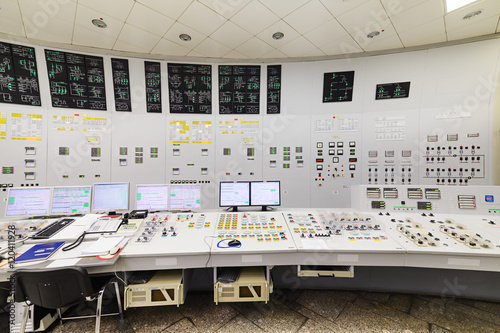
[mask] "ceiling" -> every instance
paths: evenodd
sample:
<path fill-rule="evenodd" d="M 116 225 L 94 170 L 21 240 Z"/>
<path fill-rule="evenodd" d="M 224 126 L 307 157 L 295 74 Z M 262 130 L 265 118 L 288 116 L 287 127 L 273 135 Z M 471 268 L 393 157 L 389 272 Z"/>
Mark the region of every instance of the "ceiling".
<path fill-rule="evenodd" d="M 107 0 L 0 0 L 0 33 L 11 35 L 13 39 L 21 37 L 37 40 L 41 42 L 58 43 L 151 55 L 183 57 L 203 57 L 227 59 L 260 59 L 335 56 L 356 53 L 399 49 L 499 33 L 500 0 L 481 0 L 445 15 L 444 0 Z M 468 20 L 462 19 L 466 14 L 482 9 L 481 15 Z M 97 18 L 104 21 L 108 27 L 100 28 L 93 25 L 92 20 Z M 272 34 L 279 31 L 285 35 L 281 40 L 274 40 Z M 180 33 L 191 35 L 191 40 L 186 42 L 179 38 Z M 368 38 L 367 34 L 373 31 L 381 32 L 374 38 Z"/>

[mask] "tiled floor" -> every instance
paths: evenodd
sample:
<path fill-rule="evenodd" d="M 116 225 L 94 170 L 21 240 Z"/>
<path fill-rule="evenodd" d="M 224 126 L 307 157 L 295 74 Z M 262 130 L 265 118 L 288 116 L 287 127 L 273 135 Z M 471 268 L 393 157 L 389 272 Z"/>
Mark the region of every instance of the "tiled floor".
<path fill-rule="evenodd" d="M 275 290 L 269 303 L 221 303 L 217 306 L 213 301 L 213 294 L 208 292 L 190 292 L 185 303 L 178 308 L 174 306 L 139 308 L 130 308 L 125 313 L 125 320 L 120 321 L 118 316 L 102 318 L 101 332 L 217 332 L 225 333 L 265 332 L 380 332 L 384 333 L 393 332 L 431 332 L 435 333 L 456 332 L 472 332 L 477 333 L 500 332 L 500 303 L 416 295 L 347 291 L 307 290 Z M 66 321 L 63 325 L 54 324 L 47 332 L 94 332 L 94 319 Z M 7 332 L 6 327 L 7 316 L 3 313 L 0 317 L 0 332 Z M 71 311 L 82 313 L 83 309 L 74 309 Z"/>

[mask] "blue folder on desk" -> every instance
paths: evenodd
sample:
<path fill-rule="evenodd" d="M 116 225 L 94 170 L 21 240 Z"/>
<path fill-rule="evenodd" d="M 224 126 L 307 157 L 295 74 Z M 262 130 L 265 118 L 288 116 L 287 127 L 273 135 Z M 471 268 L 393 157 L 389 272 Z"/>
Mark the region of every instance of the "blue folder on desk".
<path fill-rule="evenodd" d="M 24 263 L 28 262 L 44 260 L 48 258 L 60 248 L 64 245 L 64 241 L 60 242 L 57 242 L 41 244 L 37 244 L 33 246 L 21 255 L 15 259 L 15 263 Z"/>

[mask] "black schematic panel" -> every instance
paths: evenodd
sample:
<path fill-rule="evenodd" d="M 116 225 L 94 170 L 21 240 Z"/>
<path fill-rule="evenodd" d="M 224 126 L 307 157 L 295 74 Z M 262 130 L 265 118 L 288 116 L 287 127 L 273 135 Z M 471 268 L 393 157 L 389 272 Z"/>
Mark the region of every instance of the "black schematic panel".
<path fill-rule="evenodd" d="M 99 110 L 106 110 L 106 101 L 103 58 L 99 57 L 49 50 L 45 50 L 50 89 L 53 107 Z"/>
<path fill-rule="evenodd" d="M 147 112 L 154 113 L 162 113 L 161 98 L 161 67 L 159 62 L 151 62 L 145 61 L 145 68 L 146 90 L 146 96 Z"/>
<path fill-rule="evenodd" d="M 376 84 L 376 100 L 388 99 L 397 98 L 408 98 L 409 96 L 410 82 L 400 82 L 396 83 Z"/>
<path fill-rule="evenodd" d="M 343 102 L 352 101 L 353 91 L 354 75 L 354 71 L 345 71 L 347 72 L 324 73 L 323 99 L 323 103 L 336 102 Z"/>
<path fill-rule="evenodd" d="M 181 64 L 168 63 L 168 77 L 170 101 L 170 113 L 183 113 L 206 114 L 212 114 L 211 86 L 211 65 Z"/>
<path fill-rule="evenodd" d="M 271 65 L 267 67 L 267 114 L 280 114 L 281 92 L 281 65 Z"/>
<path fill-rule="evenodd" d="M 123 59 L 111 58 L 112 65 L 113 77 L 114 90 L 115 102 L 115 111 L 125 111 L 132 112 L 130 89 L 130 78 L 128 61 L 127 59 Z"/>
<path fill-rule="evenodd" d="M 26 105 L 41 106 L 38 77 L 36 63 L 35 48 L 0 42 L 0 102 L 5 103 L 21 104 Z"/>
<path fill-rule="evenodd" d="M 222 64 L 219 68 L 219 114 L 259 114 L 260 90 L 260 76 L 261 66 L 242 66 L 238 65 L 232 66 Z"/>

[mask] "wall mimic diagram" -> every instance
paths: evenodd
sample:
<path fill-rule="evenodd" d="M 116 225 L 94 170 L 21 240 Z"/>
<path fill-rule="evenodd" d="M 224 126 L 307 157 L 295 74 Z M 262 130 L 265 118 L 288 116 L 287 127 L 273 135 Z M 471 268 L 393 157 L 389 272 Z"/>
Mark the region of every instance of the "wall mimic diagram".
<path fill-rule="evenodd" d="M 354 78 L 354 71 L 348 71 L 346 72 L 324 73 L 323 98 L 323 103 L 352 101 Z"/>

